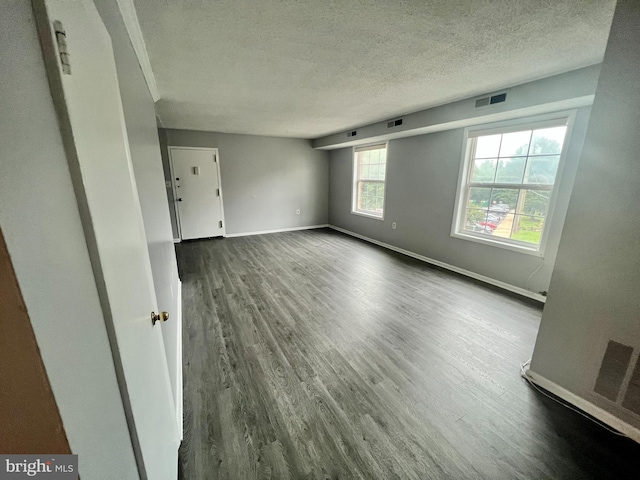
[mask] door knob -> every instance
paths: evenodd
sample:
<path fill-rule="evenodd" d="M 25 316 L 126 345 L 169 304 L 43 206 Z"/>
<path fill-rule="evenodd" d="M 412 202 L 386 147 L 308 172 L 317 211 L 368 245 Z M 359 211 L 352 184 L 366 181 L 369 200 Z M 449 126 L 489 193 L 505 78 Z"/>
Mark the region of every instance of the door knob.
<path fill-rule="evenodd" d="M 178 198 L 177 201 L 180 202 L 182 201 L 182 198 Z"/>
<path fill-rule="evenodd" d="M 156 322 L 161 321 L 165 321 L 169 319 L 169 313 L 165 311 L 162 312 L 158 314 L 152 311 L 151 313 L 151 317 L 152 325 L 155 325 Z"/>

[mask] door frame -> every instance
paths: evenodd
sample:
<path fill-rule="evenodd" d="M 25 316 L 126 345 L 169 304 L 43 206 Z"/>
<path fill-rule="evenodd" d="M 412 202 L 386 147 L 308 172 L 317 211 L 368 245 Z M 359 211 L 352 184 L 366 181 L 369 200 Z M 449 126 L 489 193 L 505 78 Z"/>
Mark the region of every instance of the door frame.
<path fill-rule="evenodd" d="M 131 441 L 132 451 L 140 478 L 147 479 L 149 462 L 145 462 L 139 434 L 139 424 L 140 416 L 136 417 L 125 372 L 126 366 L 121 353 L 123 344 L 117 337 L 116 316 L 112 307 L 112 300 L 103 267 L 104 253 L 99 248 L 98 237 L 94 228 L 96 218 L 92 213 L 87 192 L 87 185 L 83 176 L 76 134 L 66 97 L 59 51 L 53 25 L 54 16 L 50 14 L 50 6 L 46 0 L 32 0 L 32 6 L 50 89 L 51 98 L 58 118 L 60 133 L 66 157 L 75 199 L 91 265 L 101 311 L 96 313 L 102 315 L 113 360 L 114 372 Z M 103 35 L 108 39 L 110 56 L 107 74 L 113 74 L 115 89 L 118 96 L 118 118 L 122 131 L 127 161 L 128 175 L 135 201 L 138 206 L 134 215 L 137 219 L 144 252 L 148 264 L 144 266 L 148 278 L 152 303 L 151 308 L 157 311 L 158 304 L 153 285 L 153 277 L 148 259 L 148 247 L 129 147 L 129 142 L 123 110 L 113 49 L 107 28 L 92 0 L 77 2 L 88 16 L 92 16 L 99 21 L 100 28 L 96 35 Z M 158 342 L 161 348 L 162 358 L 158 359 L 166 366 L 163 372 L 167 388 L 167 398 L 156 398 L 156 402 L 174 401 L 162 338 L 158 337 Z M 178 448 L 180 444 L 180 433 L 175 421 L 175 413 L 171 413 L 170 422 Z M 150 323 L 150 318 L 145 315 L 145 324 Z M 176 447 L 175 460 L 179 462 Z"/>
<path fill-rule="evenodd" d="M 222 223 L 222 237 L 226 239 L 226 223 L 224 211 L 223 192 L 221 169 L 220 165 L 221 161 L 218 148 L 208 147 L 192 147 L 174 145 L 172 146 L 167 146 L 168 152 L 171 176 L 171 182 L 173 197 L 173 206 L 176 218 L 179 240 L 182 241 L 182 230 L 177 200 L 172 150 L 190 150 L 209 151 L 214 153 L 216 161 L 214 161 L 217 170 L 220 195 L 220 204 Z"/>

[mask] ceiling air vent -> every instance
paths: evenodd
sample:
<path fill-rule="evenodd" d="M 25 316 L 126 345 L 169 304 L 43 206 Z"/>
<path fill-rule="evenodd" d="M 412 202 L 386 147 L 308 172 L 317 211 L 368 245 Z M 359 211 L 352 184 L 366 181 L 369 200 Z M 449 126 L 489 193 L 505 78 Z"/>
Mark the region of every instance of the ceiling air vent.
<path fill-rule="evenodd" d="M 351 131 L 347 133 L 347 137 L 353 137 L 357 135 L 357 131 Z"/>
<path fill-rule="evenodd" d="M 475 104 L 475 108 L 477 108 L 496 104 L 501 103 L 506 101 L 507 93 L 501 93 L 488 97 L 484 97 L 476 100 Z"/>
<path fill-rule="evenodd" d="M 403 123 L 403 119 L 396 119 L 398 120 L 390 121 L 388 122 L 387 127 L 390 128 L 398 126 L 401 126 Z"/>

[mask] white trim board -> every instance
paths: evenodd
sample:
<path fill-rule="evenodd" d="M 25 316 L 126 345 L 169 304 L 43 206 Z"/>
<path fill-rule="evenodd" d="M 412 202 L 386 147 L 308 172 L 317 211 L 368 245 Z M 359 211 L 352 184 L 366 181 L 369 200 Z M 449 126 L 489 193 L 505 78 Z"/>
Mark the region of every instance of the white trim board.
<path fill-rule="evenodd" d="M 161 98 L 159 92 L 149 59 L 143 35 L 140 26 L 133 0 L 116 0 L 131 42 L 153 101 L 156 102 Z"/>
<path fill-rule="evenodd" d="M 324 228 L 331 227 L 330 225 L 326 224 L 322 224 L 318 225 L 313 225 L 307 226 L 278 229 L 259 231 L 246 232 L 238 233 L 227 234 L 226 237 L 228 238 L 248 236 L 275 233 L 276 233 L 305 230 Z"/>
<path fill-rule="evenodd" d="M 425 262 L 483 282 L 540 302 L 545 303 L 546 297 L 534 292 L 479 274 L 424 256 L 415 253 L 353 232 L 330 224 L 329 228 L 360 239 Z"/>
<path fill-rule="evenodd" d="M 178 374 L 176 380 L 176 419 L 179 433 L 180 441 L 184 440 L 183 409 L 183 366 L 182 362 L 183 356 L 182 346 L 183 348 L 182 333 L 182 282 L 178 279 L 177 304 L 178 308 L 176 321 L 177 325 L 178 341 L 177 356 L 176 354 L 177 370 Z"/>
<path fill-rule="evenodd" d="M 611 413 L 581 397 L 560 386 L 554 382 L 530 370 L 525 371 L 526 378 L 538 386 L 567 402 L 600 421 L 627 436 L 640 444 L 640 430 L 637 428 L 625 422 Z"/>

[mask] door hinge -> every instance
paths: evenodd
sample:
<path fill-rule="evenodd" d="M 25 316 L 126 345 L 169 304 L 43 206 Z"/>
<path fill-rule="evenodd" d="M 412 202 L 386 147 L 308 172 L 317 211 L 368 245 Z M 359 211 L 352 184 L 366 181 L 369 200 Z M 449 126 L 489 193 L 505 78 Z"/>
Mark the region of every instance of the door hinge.
<path fill-rule="evenodd" d="M 220 194 L 220 190 L 218 187 L 217 191 L 217 195 L 219 198 Z"/>
<path fill-rule="evenodd" d="M 66 33 L 62 24 L 60 21 L 57 20 L 53 22 L 54 32 L 56 37 L 56 41 L 62 69 L 63 73 L 69 75 L 71 74 L 70 57 L 67 47 L 66 38 Z"/>
<path fill-rule="evenodd" d="M 219 221 L 219 228 L 222 228 L 223 226 L 223 222 L 221 221 Z"/>

